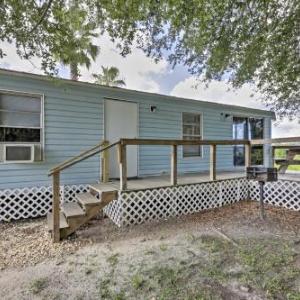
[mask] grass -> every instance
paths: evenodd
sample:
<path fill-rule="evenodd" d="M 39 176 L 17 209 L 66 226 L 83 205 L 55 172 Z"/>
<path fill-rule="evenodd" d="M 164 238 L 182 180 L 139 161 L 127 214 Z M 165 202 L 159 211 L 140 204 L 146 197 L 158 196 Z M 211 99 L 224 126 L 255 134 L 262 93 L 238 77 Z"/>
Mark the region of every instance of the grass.
<path fill-rule="evenodd" d="M 286 150 L 284 149 L 276 149 L 275 153 L 275 157 L 278 159 L 285 159 L 286 157 Z M 300 173 L 300 165 L 292 165 L 288 167 L 288 170 L 291 171 L 299 171 Z M 294 159 L 296 160 L 300 160 L 300 155 L 296 155 Z M 276 164 L 275 163 L 275 167 L 277 168 L 280 166 Z"/>
<path fill-rule="evenodd" d="M 48 278 L 37 278 L 39 279 L 34 279 L 31 283 L 29 287 L 30 292 L 36 295 L 38 294 L 48 286 Z"/>
<path fill-rule="evenodd" d="M 100 299 L 120 300 L 126 300 L 125 293 L 123 290 L 119 291 L 114 291 L 113 288 L 113 283 L 111 279 L 112 278 L 106 278 L 101 281 L 99 286 L 100 294 Z"/>
<path fill-rule="evenodd" d="M 137 274 L 136 274 L 132 277 L 131 281 L 133 288 L 137 290 L 141 288 L 142 288 L 143 284 L 144 284 L 144 280 L 141 275 Z"/>
<path fill-rule="evenodd" d="M 300 269 L 293 266 L 296 254 L 293 251 L 290 245 L 277 241 L 265 243 L 264 241 L 257 241 L 256 245 L 252 246 L 248 245 L 240 250 L 238 254 L 238 258 L 243 265 L 247 267 L 247 272 L 244 272 L 242 279 L 243 281 L 266 292 L 269 297 L 276 297 L 280 296 L 283 300 L 285 295 L 297 295 L 294 284 L 297 278 L 300 278 Z M 300 292 L 297 297 L 300 299 Z"/>
<path fill-rule="evenodd" d="M 132 270 L 132 276 L 124 279 L 120 273 L 109 273 L 106 279 L 101 281 L 101 299 L 111 299 L 115 300 L 134 299 L 138 295 L 139 299 L 174 300 L 178 299 L 191 300 L 239 298 L 229 287 L 233 284 L 243 287 L 250 293 L 256 293 L 258 298 L 296 300 L 300 300 L 300 292 L 298 288 L 300 273 L 300 269 L 295 266 L 295 260 L 299 258 L 299 253 L 295 252 L 292 244 L 275 239 L 242 239 L 238 241 L 239 247 L 220 237 L 209 235 L 203 235 L 198 237 L 189 235 L 185 255 L 174 255 L 170 245 L 166 254 L 170 253 L 172 260 L 157 261 L 153 264 L 144 263 L 136 266 L 136 271 Z M 111 264 L 115 264 L 118 256 L 116 254 L 110 257 Z M 145 251 L 145 259 L 151 259 Z M 161 250 L 161 245 L 158 245 L 156 250 Z M 195 255 L 188 255 L 191 251 Z"/>
<path fill-rule="evenodd" d="M 114 254 L 107 258 L 107 262 L 113 267 L 117 265 L 119 260 L 119 253 L 115 253 L 117 254 Z"/>
<path fill-rule="evenodd" d="M 163 252 L 167 251 L 168 248 L 167 245 L 163 244 L 160 245 L 160 250 Z"/>

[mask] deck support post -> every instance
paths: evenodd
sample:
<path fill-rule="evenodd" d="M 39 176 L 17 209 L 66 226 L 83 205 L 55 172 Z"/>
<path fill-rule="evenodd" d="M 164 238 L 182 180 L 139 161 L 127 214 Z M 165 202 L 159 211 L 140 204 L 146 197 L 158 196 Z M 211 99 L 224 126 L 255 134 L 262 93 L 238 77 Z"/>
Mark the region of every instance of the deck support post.
<path fill-rule="evenodd" d="M 52 209 L 53 225 L 52 234 L 53 242 L 56 243 L 60 241 L 60 174 L 59 172 L 55 172 L 54 174 L 53 172 L 52 185 L 53 198 L 52 203 Z"/>
<path fill-rule="evenodd" d="M 271 163 L 270 161 L 271 167 L 274 167 L 275 163 L 275 156 L 276 152 L 275 154 L 276 149 L 277 148 L 271 145 L 270 154 L 271 152 Z"/>
<path fill-rule="evenodd" d="M 126 145 L 120 144 L 119 145 L 118 149 L 119 155 L 119 159 L 120 177 L 120 190 L 126 190 L 127 188 L 127 158 L 126 149 Z"/>
<path fill-rule="evenodd" d="M 215 181 L 216 179 L 216 144 L 212 144 L 211 146 L 210 144 L 210 179 L 211 181 Z"/>
<path fill-rule="evenodd" d="M 251 165 L 251 146 L 250 144 L 246 144 L 245 147 L 245 168 L 250 167 Z"/>
<path fill-rule="evenodd" d="M 102 181 L 103 183 L 107 183 L 109 180 L 109 150 L 107 149 L 102 152 Z M 109 144 L 109 142 L 108 141 L 104 141 L 103 144 L 103 148 L 107 147 Z"/>
<path fill-rule="evenodd" d="M 172 145 L 171 160 L 171 184 L 172 186 L 177 185 L 177 145 Z"/>

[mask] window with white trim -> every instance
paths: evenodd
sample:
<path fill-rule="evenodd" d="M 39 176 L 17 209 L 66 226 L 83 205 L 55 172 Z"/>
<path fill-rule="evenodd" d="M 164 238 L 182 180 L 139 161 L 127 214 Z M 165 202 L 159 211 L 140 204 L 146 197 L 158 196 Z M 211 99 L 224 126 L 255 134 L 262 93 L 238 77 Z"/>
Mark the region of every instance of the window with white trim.
<path fill-rule="evenodd" d="M 32 144 L 41 152 L 43 141 L 43 119 L 42 96 L 36 96 L 14 92 L 6 92 L 0 91 L 0 143 L 3 145 L 25 145 Z M 42 156 L 40 152 L 38 155 L 40 160 Z M 16 155 L 16 161 L 18 161 L 18 155 Z M 12 153 L 7 153 L 7 155 L 12 155 Z M 8 149 L 15 149 L 13 148 L 5 148 Z"/>
<path fill-rule="evenodd" d="M 202 138 L 202 115 L 197 113 L 182 113 L 182 125 L 183 139 L 186 140 L 201 140 Z M 195 145 L 189 145 L 187 146 L 183 146 L 183 157 L 201 157 L 202 155 L 202 146 Z"/>

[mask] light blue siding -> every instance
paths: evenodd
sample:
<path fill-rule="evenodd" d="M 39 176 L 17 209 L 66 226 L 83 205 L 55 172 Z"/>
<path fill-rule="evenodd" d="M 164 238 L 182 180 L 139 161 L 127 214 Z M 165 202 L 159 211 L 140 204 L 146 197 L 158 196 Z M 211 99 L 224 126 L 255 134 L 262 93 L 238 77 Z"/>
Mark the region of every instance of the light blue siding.
<path fill-rule="evenodd" d="M 12 73 L 0 72 L 0 89 L 44 94 L 45 144 L 45 161 L 31 164 L 0 164 L 0 189 L 47 185 L 51 183 L 47 173 L 50 168 L 63 161 L 96 144 L 104 138 L 104 100 L 110 98 L 137 102 L 139 109 L 139 138 L 167 138 L 171 139 L 182 138 L 182 112 L 202 113 L 203 121 L 203 139 L 232 139 L 232 116 L 244 115 L 248 116 L 265 117 L 265 138 L 271 137 L 271 114 L 267 112 L 204 102 L 176 98 L 121 89 L 84 84 L 78 84 L 66 81 L 46 80 L 37 76 L 33 78 L 29 76 Z M 160 146 L 140 146 L 138 160 L 138 172 L 140 176 L 159 174 L 170 170 L 170 147 Z M 62 183 L 69 184 L 80 184 L 96 182 L 100 176 L 100 160 L 98 155 L 71 168 L 62 174 Z M 178 157 L 179 172 L 192 172 L 208 170 L 209 160 L 209 148 L 204 146 L 202 158 L 183 158 L 180 147 Z M 217 147 L 217 166 L 219 170 L 228 170 L 233 168 L 232 146 Z M 150 113 L 150 105 L 156 105 L 158 110 L 154 113 Z M 231 116 L 225 120 L 221 118 L 220 113 L 227 113 Z M 269 153 L 267 148 L 264 153 Z"/>

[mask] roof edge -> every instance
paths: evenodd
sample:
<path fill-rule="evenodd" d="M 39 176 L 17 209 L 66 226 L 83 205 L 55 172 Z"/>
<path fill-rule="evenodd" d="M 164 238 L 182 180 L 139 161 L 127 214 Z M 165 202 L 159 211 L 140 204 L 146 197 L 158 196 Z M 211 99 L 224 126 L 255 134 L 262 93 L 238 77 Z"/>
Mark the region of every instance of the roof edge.
<path fill-rule="evenodd" d="M 89 87 L 107 89 L 107 90 L 122 91 L 126 93 L 137 93 L 147 95 L 151 95 L 163 97 L 167 99 L 177 100 L 178 101 L 182 100 L 187 101 L 197 102 L 209 105 L 212 105 L 229 109 L 231 108 L 240 109 L 246 109 L 254 112 L 266 114 L 272 117 L 273 120 L 276 120 L 276 116 L 274 112 L 270 110 L 264 109 L 258 109 L 245 106 L 242 106 L 231 104 L 220 103 L 211 101 L 201 100 L 190 98 L 186 98 L 168 95 L 150 92 L 141 91 L 137 90 L 101 85 L 84 81 L 77 81 L 58 77 L 54 77 L 55 80 L 59 80 L 64 82 L 67 84 L 71 85 Z M 53 77 L 46 75 L 26 72 L 8 69 L 0 68 L 0 74 L 17 76 L 20 77 L 25 77 L 33 79 L 37 79 L 47 81 L 53 80 Z"/>

